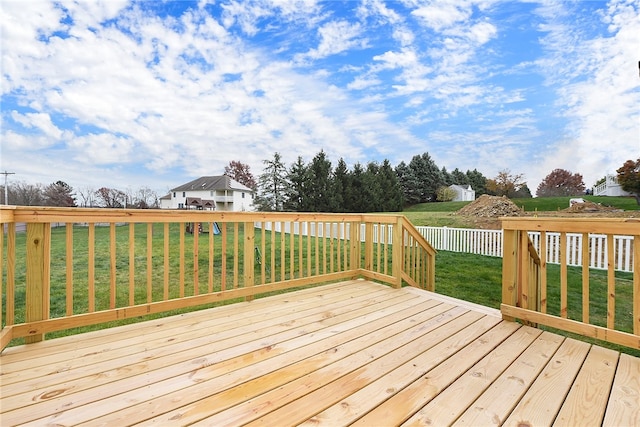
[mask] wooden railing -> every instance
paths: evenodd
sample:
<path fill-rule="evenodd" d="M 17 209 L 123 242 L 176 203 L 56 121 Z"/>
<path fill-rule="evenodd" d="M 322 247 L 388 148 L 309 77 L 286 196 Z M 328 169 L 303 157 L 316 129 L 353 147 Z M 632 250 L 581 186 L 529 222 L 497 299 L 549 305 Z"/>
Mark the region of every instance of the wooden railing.
<path fill-rule="evenodd" d="M 638 349 L 640 345 L 640 219 L 629 219 L 501 218 L 504 234 L 501 311 L 504 317 L 511 320 L 518 319 L 531 323 L 544 325 L 589 337 Z M 607 244 L 606 256 L 608 269 L 604 272 L 589 268 L 590 251 L 596 250 L 586 243 L 582 245 L 582 266 L 569 268 L 566 255 L 561 254 L 559 266 L 547 265 L 547 233 L 560 233 L 560 251 L 571 250 L 567 237 L 568 233 L 582 233 L 584 242 L 588 242 L 589 233 L 605 234 Z M 614 271 L 617 246 L 614 246 L 614 235 L 632 236 L 633 271 L 628 273 Z M 539 251 L 535 249 L 527 233 L 533 231 L 540 232 Z"/>
<path fill-rule="evenodd" d="M 399 287 L 404 283 L 430 290 L 434 289 L 435 251 L 402 215 L 387 215 L 219 212 L 203 211 L 145 210 L 59 208 L 1 206 L 0 213 L 2 260 L 0 267 L 2 285 L 1 350 L 14 338 L 24 337 L 27 343 L 41 341 L 46 333 L 136 317 L 241 298 L 250 299 L 258 295 L 285 289 L 359 277 L 375 280 Z"/>

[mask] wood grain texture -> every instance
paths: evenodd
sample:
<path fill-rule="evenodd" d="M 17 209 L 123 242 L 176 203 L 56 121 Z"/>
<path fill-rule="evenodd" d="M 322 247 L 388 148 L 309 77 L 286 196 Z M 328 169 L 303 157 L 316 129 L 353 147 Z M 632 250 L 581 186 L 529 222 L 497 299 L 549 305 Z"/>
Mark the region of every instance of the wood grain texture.
<path fill-rule="evenodd" d="M 0 407 L 2 424 L 47 425 L 327 425 L 493 425 L 525 423 L 532 425 L 582 425 L 594 422 L 612 426 L 640 424 L 640 359 L 501 319 L 498 312 L 412 288 L 394 288 L 363 280 L 351 280 L 136 324 L 9 348 L 0 355 L 2 403 Z"/>

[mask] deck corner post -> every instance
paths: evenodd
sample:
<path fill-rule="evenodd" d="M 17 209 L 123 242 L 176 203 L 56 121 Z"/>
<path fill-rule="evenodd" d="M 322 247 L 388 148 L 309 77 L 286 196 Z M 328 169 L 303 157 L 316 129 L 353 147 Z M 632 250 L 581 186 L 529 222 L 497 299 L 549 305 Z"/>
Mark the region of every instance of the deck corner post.
<path fill-rule="evenodd" d="M 254 284 L 254 276 L 255 260 L 254 256 L 255 240 L 255 230 L 253 222 L 244 222 L 244 247 L 243 249 L 244 253 L 243 257 L 244 261 L 244 268 L 243 272 L 244 278 L 244 287 L 252 287 Z M 253 293 L 246 296 L 245 301 L 252 301 L 254 297 Z"/>
<path fill-rule="evenodd" d="M 354 222 L 349 223 L 349 235 L 351 250 L 348 269 L 352 270 L 359 270 L 361 267 L 361 247 L 360 226 L 361 222 Z"/>
<path fill-rule="evenodd" d="M 365 222 L 365 239 L 364 252 L 365 250 L 364 259 L 364 269 L 368 271 L 373 270 L 373 246 L 374 248 L 373 241 L 373 222 Z"/>
<path fill-rule="evenodd" d="M 28 223 L 26 227 L 26 308 L 25 319 L 26 323 L 48 319 L 49 313 L 50 271 L 50 252 L 51 228 L 49 223 Z M 30 335 L 25 338 L 25 343 L 32 343 L 41 341 L 45 338 L 43 333 Z"/>
<path fill-rule="evenodd" d="M 394 278 L 393 288 L 401 288 L 402 284 L 402 276 L 404 245 L 403 247 L 404 225 L 404 217 L 399 216 L 393 229 L 392 258 L 392 275 Z"/>
<path fill-rule="evenodd" d="M 518 259 L 517 254 L 519 237 L 520 231 L 507 229 L 503 229 L 503 256 L 502 279 L 502 304 L 510 306 L 516 306 L 517 301 L 518 289 L 517 276 L 518 278 Z M 502 315 L 505 320 L 515 321 L 515 319 L 511 316 Z"/>

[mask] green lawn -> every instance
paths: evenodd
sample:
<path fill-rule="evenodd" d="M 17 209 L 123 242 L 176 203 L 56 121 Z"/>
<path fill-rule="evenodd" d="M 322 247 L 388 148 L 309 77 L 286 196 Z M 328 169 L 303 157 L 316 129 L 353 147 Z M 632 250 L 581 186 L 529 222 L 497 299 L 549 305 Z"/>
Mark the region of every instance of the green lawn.
<path fill-rule="evenodd" d="M 527 211 L 556 211 L 568 208 L 571 197 L 545 197 L 539 198 L 511 199 L 513 203 Z M 432 203 L 424 203 L 411 206 L 405 209 L 402 213 L 410 215 L 419 212 L 442 213 L 451 213 L 460 209 L 471 202 L 434 202 Z M 640 206 L 633 197 L 618 197 L 596 196 L 580 196 L 585 199 L 592 202 L 625 210 L 640 210 Z"/>
<path fill-rule="evenodd" d="M 501 301 L 502 258 L 490 257 L 471 254 L 439 251 L 436 258 L 436 292 L 489 307 L 499 309 Z M 633 277 L 631 273 L 616 272 L 616 328 L 632 333 L 632 303 L 633 299 L 632 286 Z M 607 272 L 592 269 L 590 273 L 590 317 L 593 324 L 606 326 L 607 318 Z M 582 321 L 582 295 L 581 268 L 568 267 L 568 318 Z M 548 264 L 548 312 L 553 315 L 560 315 L 560 266 Z M 610 344 L 599 344 L 640 357 L 640 351 Z M 564 335 L 571 335 L 564 332 L 553 330 Z"/>

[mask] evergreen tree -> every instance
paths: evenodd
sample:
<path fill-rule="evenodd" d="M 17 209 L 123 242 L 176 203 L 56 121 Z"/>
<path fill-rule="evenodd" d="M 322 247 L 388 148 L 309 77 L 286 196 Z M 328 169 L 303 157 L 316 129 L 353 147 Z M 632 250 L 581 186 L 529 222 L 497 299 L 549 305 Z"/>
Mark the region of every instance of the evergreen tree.
<path fill-rule="evenodd" d="M 332 184 L 332 167 L 331 163 L 327 158 L 325 153 L 322 149 L 312 160 L 308 167 L 308 173 L 309 181 L 303 196 L 308 205 L 309 211 L 316 212 L 332 212 L 334 209 L 334 202 Z"/>
<path fill-rule="evenodd" d="M 468 179 L 468 184 L 471 185 L 472 189 L 475 190 L 476 196 L 477 197 L 483 194 L 488 194 L 486 189 L 487 179 L 484 175 L 475 169 L 473 171 L 467 170 L 466 175 Z"/>
<path fill-rule="evenodd" d="M 395 171 L 403 197 L 404 202 L 410 205 L 416 204 L 420 202 L 419 194 L 416 188 L 418 184 L 416 179 L 413 174 L 413 170 L 403 161 L 395 167 Z"/>
<path fill-rule="evenodd" d="M 435 201 L 437 189 L 443 185 L 444 181 L 440 170 L 427 152 L 419 156 L 414 156 L 408 166 L 412 171 L 413 178 L 416 182 L 412 190 L 418 194 L 413 195 L 413 199 L 417 198 L 419 203 Z"/>
<path fill-rule="evenodd" d="M 451 173 L 451 180 L 450 184 L 454 184 L 458 185 L 465 186 L 469 185 L 469 180 L 468 176 L 457 168 L 455 168 Z"/>
<path fill-rule="evenodd" d="M 49 206 L 70 207 L 75 207 L 76 205 L 74 192 L 72 187 L 65 182 L 61 181 L 56 182 L 51 184 L 44 189 L 43 193 L 45 205 Z"/>
<path fill-rule="evenodd" d="M 298 156 L 297 160 L 289 169 L 287 177 L 288 186 L 284 203 L 284 210 L 302 212 L 311 211 L 310 205 L 307 197 L 306 197 L 309 190 L 309 182 L 310 182 L 308 170 L 301 156 Z"/>
<path fill-rule="evenodd" d="M 350 174 L 345 161 L 341 158 L 338 162 L 333 174 L 332 185 L 335 207 L 335 212 L 350 212 L 347 208 L 347 198 L 349 197 L 350 185 Z"/>
<path fill-rule="evenodd" d="M 364 169 L 360 163 L 356 163 L 350 175 L 350 184 L 347 203 L 348 212 L 363 212 L 363 207 L 365 204 L 365 192 L 364 185 L 365 187 Z"/>
<path fill-rule="evenodd" d="M 258 192 L 254 200 L 254 204 L 258 210 L 265 211 L 282 211 L 284 207 L 285 194 L 288 186 L 287 177 L 287 170 L 282 160 L 280 153 L 275 152 L 272 160 L 264 160 L 265 168 L 263 172 L 259 177 L 257 185 L 258 187 Z"/>
<path fill-rule="evenodd" d="M 379 170 L 380 169 L 378 164 L 374 162 L 369 162 L 363 174 L 363 185 L 364 195 L 359 212 L 378 212 L 383 210 L 381 205 L 382 205 L 383 196 L 381 184 L 381 180 Z"/>
<path fill-rule="evenodd" d="M 441 171 L 442 177 L 442 186 L 448 186 L 454 183 L 453 180 L 452 175 L 448 173 L 446 167 L 442 167 Z"/>
<path fill-rule="evenodd" d="M 397 212 L 402 211 L 403 205 L 403 194 L 398 179 L 397 175 L 392 168 L 389 161 L 385 158 L 379 172 L 381 192 L 381 207 L 380 211 L 385 212 Z"/>

